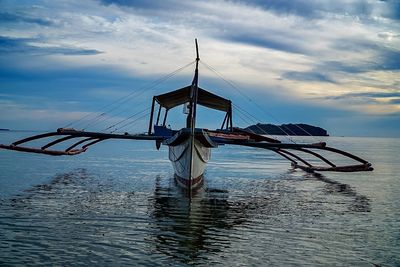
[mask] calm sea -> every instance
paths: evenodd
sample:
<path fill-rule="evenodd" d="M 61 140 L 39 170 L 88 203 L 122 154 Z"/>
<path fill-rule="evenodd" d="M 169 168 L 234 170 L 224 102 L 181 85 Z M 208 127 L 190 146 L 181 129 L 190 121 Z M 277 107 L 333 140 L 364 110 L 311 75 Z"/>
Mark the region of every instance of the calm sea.
<path fill-rule="evenodd" d="M 375 171 L 363 173 L 326 173 L 320 176 L 290 169 L 290 164 L 270 152 L 257 149 L 223 146 L 214 150 L 205 177 L 204 187 L 190 200 L 176 185 L 173 179 L 173 171 L 164 146 L 157 152 L 154 142 L 110 141 L 93 147 L 87 152 L 77 156 L 54 157 L 0 150 L 0 266 L 19 265 L 142 265 L 146 266 L 169 265 L 234 266 L 253 265 L 281 266 L 294 265 L 330 266 L 400 266 L 400 139 L 370 138 L 329 138 L 327 143 L 362 156 L 374 164 Z M 6 143 L 31 133 L 1 132 L 0 143 Z"/>

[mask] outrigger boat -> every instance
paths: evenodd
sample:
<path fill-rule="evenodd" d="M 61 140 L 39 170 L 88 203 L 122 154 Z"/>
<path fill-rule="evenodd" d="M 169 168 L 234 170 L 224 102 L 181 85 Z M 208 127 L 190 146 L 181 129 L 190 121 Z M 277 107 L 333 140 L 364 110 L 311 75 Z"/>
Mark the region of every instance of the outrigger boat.
<path fill-rule="evenodd" d="M 327 146 L 325 142 L 313 143 L 287 143 L 262 135 L 256 134 L 247 130 L 239 128 L 233 126 L 232 111 L 232 102 L 229 100 L 203 89 L 198 86 L 199 73 L 198 68 L 200 59 L 198 49 L 197 40 L 195 40 L 196 48 L 196 64 L 194 76 L 191 85 L 153 97 L 148 132 L 144 134 L 122 134 L 99 132 L 91 132 L 69 128 L 60 128 L 55 131 L 24 138 L 9 145 L 0 144 L 0 148 L 11 150 L 57 156 L 64 155 L 76 155 L 86 151 L 94 144 L 111 139 L 142 140 L 154 140 L 158 150 L 162 144 L 169 147 L 169 158 L 173 166 L 177 183 L 190 192 L 202 185 L 204 172 L 211 155 L 211 149 L 223 145 L 233 145 L 260 148 L 272 151 L 291 162 L 292 167 L 301 169 L 308 172 L 323 171 L 349 172 L 372 171 L 373 169 L 370 163 L 356 155 L 331 147 Z M 225 116 L 220 129 L 212 130 L 197 128 L 196 121 L 197 105 L 224 112 Z M 166 126 L 168 111 L 182 104 L 187 112 L 186 127 L 179 130 L 173 130 Z M 327 151 L 354 160 L 357 164 L 347 165 L 337 165 L 318 152 Z M 56 140 L 49 142 L 39 148 L 23 146 L 26 142 L 58 136 Z M 55 150 L 49 149 L 55 145 L 72 139 L 78 140 L 63 150 Z M 298 154 L 302 153 L 313 157 L 325 165 L 315 166 Z M 160 115 L 164 108 L 164 117 L 161 124 Z M 158 105 L 157 117 L 154 116 L 156 105 Z"/>

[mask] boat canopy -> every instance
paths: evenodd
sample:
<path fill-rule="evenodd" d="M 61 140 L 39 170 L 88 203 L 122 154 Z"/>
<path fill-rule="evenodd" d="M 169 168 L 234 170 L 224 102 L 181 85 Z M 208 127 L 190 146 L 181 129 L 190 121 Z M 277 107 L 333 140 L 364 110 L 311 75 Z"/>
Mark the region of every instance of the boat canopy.
<path fill-rule="evenodd" d="M 160 106 L 164 107 L 168 110 L 177 106 L 190 102 L 190 96 L 191 86 L 186 86 L 186 87 L 160 95 L 154 96 L 154 98 Z M 207 91 L 199 87 L 198 90 L 198 97 L 197 102 L 198 104 L 209 108 L 226 112 L 230 112 L 231 108 L 231 101 Z"/>

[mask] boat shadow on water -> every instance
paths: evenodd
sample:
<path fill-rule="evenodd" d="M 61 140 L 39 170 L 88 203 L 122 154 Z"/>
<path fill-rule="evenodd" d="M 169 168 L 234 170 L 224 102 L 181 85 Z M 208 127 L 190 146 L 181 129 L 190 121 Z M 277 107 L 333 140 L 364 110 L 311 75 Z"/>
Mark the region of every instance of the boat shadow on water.
<path fill-rule="evenodd" d="M 308 173 L 304 175 L 307 178 L 313 177 L 312 178 L 325 183 L 325 192 L 328 194 L 340 194 L 349 197 L 353 200 L 350 201 L 349 210 L 355 212 L 370 212 L 371 210 L 370 204 L 370 200 L 367 196 L 360 194 L 353 188 L 349 184 L 345 184 L 329 178 L 322 174 L 318 173 Z"/>

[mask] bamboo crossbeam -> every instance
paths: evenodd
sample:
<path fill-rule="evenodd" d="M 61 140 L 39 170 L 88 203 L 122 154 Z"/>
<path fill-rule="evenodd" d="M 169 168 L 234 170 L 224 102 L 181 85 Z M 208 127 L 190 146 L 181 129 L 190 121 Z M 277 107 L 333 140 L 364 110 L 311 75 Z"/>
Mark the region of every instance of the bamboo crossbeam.
<path fill-rule="evenodd" d="M 296 148 L 296 150 L 304 152 L 312 155 L 320 159 L 332 167 L 336 167 L 337 166 L 330 161 L 321 155 L 310 150 L 302 148 Z"/>
<path fill-rule="evenodd" d="M 54 156 L 69 155 L 76 155 L 86 151 L 88 149 L 78 149 L 67 151 L 51 150 L 47 150 L 35 148 L 26 147 L 10 145 L 4 145 L 0 144 L 0 148 L 9 150 L 13 150 L 17 151 L 33 153 L 50 155 Z"/>
<path fill-rule="evenodd" d="M 93 137 L 88 137 L 90 138 L 86 138 L 75 143 L 66 149 L 65 152 L 67 152 L 71 150 L 77 146 L 81 144 L 90 140 L 97 139 Z"/>
<path fill-rule="evenodd" d="M 289 155 L 294 158 L 302 162 L 309 167 L 312 167 L 312 165 L 305 160 L 300 157 L 297 155 L 285 150 L 281 149 L 277 150 L 285 154 Z"/>
<path fill-rule="evenodd" d="M 65 141 L 70 139 L 77 138 L 73 136 L 67 136 L 62 138 L 56 139 L 56 140 L 49 143 L 41 147 L 41 149 L 45 150 L 46 149 L 54 145 Z"/>
<path fill-rule="evenodd" d="M 44 138 L 52 136 L 61 135 L 57 132 L 51 132 L 47 133 L 31 136 L 17 141 L 12 144 L 12 145 L 16 146 L 20 144 L 25 143 L 30 141 Z"/>

